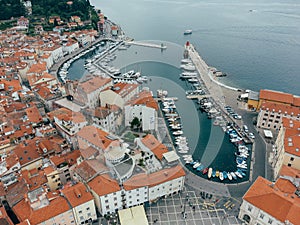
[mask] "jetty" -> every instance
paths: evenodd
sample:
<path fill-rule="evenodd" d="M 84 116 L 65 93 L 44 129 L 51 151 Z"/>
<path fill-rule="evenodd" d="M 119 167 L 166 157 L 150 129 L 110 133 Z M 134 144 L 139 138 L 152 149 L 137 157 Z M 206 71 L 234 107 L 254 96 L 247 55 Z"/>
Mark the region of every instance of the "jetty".
<path fill-rule="evenodd" d="M 125 43 L 129 45 L 134 45 L 146 47 L 156 48 L 163 49 L 161 50 L 167 49 L 167 46 L 162 43 L 163 44 L 158 44 L 143 42 L 137 41 L 139 42 L 135 41 L 126 41 Z"/>
<path fill-rule="evenodd" d="M 188 44 L 190 45 L 185 46 L 186 49 L 190 58 L 195 66 L 197 71 L 200 75 L 201 80 L 202 80 L 209 91 L 211 95 L 214 99 L 222 104 L 225 104 L 225 97 L 221 88 L 222 87 L 232 91 L 237 92 L 239 88 L 232 87 L 224 84 L 220 82 L 213 78 L 212 74 L 213 70 L 211 70 L 212 68 L 206 64 L 206 63 L 198 53 L 192 44 Z"/>

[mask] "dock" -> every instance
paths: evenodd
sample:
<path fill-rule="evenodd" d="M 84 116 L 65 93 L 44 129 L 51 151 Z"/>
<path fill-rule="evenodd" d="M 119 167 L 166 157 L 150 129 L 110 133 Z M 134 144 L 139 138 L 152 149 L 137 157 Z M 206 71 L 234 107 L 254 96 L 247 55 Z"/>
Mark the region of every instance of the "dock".
<path fill-rule="evenodd" d="M 167 46 L 162 43 L 163 44 L 157 44 L 144 42 L 130 41 L 126 41 L 125 43 L 129 45 L 134 45 L 146 47 L 156 48 L 163 49 L 161 50 L 167 49 Z"/>
<path fill-rule="evenodd" d="M 194 94 L 190 94 L 192 95 L 187 95 L 186 98 L 189 99 L 199 99 L 212 97 L 210 95 L 206 95 Z"/>

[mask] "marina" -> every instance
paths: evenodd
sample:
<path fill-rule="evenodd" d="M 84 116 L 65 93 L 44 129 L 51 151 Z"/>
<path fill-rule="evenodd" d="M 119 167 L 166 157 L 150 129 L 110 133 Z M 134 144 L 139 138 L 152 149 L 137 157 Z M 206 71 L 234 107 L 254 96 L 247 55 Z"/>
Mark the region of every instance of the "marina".
<path fill-rule="evenodd" d="M 160 95 L 164 92 L 166 94 L 160 104 L 162 111 L 176 150 L 185 166 L 198 176 L 218 182 L 227 183 L 243 182 L 249 179 L 249 160 L 251 157 L 251 145 L 249 148 L 249 155 L 245 162 L 241 162 L 237 168 L 237 151 L 236 139 L 231 139 L 236 142 L 231 142 L 230 137 L 226 132 L 229 120 L 223 116 L 225 109 L 220 109 L 217 104 L 213 101 L 211 93 L 207 89 L 205 82 L 201 78 L 201 72 L 197 67 L 192 58 L 188 57 L 178 61 L 179 63 L 188 65 L 191 68 L 195 67 L 195 71 L 187 71 L 185 66 L 181 69 L 175 69 L 177 76 L 172 75 L 167 79 L 172 79 L 186 90 L 182 93 L 186 101 L 191 101 L 195 108 L 200 120 L 199 128 L 207 127 L 207 132 L 201 129 L 200 137 L 196 136 L 198 139 L 195 146 L 195 140 L 190 139 L 188 128 L 187 113 L 182 114 L 181 97 L 175 94 L 168 94 L 173 97 L 167 97 L 169 89 L 154 88 L 155 91 L 160 90 Z M 141 73 L 133 71 L 138 67 L 134 65 L 124 68 L 121 67 L 119 75 L 114 75 L 114 82 L 123 82 L 126 80 L 134 79 L 137 83 L 137 79 L 142 77 Z M 139 70 L 151 75 L 151 69 L 161 67 L 156 63 L 156 67 L 145 68 L 145 65 L 155 65 L 151 62 L 139 63 Z M 86 60 L 86 65 L 105 63 L 106 56 L 102 58 L 93 56 L 88 59 L 93 61 Z M 210 132 L 214 132 L 216 136 L 220 136 L 220 140 L 211 142 L 208 136 Z M 145 80 L 148 80 L 146 85 L 153 89 L 152 84 L 157 80 L 152 77 L 150 78 L 143 76 Z M 117 47 L 113 54 L 116 54 L 116 57 L 109 54 L 112 60 L 106 63 L 112 62 L 119 58 Z M 195 168 L 190 164 L 196 161 L 202 164 Z M 192 76 L 192 77 L 183 79 L 179 76 L 183 74 Z M 238 169 L 243 172 L 242 178 L 237 176 Z M 108 66 L 119 67 L 114 62 Z M 230 173 L 233 172 L 237 179 Z M 194 78 L 192 83 L 189 79 Z M 162 68 L 166 66 L 161 63 Z M 176 103 L 179 98 L 179 105 Z M 208 152 L 215 152 L 209 155 Z M 220 170 L 222 174 L 220 177 Z M 234 126 L 232 129 L 236 129 Z"/>

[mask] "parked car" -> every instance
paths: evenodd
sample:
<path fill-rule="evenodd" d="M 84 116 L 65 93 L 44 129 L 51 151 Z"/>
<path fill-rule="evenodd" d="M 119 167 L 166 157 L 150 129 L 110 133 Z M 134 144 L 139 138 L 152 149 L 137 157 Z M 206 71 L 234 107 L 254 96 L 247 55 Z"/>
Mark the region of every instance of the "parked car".
<path fill-rule="evenodd" d="M 252 139 L 255 139 L 255 135 L 253 133 L 249 133 L 249 137 Z"/>

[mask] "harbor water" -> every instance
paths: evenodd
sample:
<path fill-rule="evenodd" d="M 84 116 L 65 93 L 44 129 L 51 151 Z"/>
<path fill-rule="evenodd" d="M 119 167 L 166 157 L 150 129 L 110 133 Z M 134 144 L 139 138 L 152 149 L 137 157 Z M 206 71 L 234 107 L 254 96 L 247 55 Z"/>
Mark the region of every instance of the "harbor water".
<path fill-rule="evenodd" d="M 91 4 L 102 10 L 105 15 L 122 27 L 126 35 L 138 40 L 159 40 L 165 42 L 172 42 L 182 46 L 187 40 L 191 41 L 206 62 L 229 75 L 221 79 L 225 83 L 237 87 L 254 90 L 267 89 L 289 92 L 300 95 L 299 83 L 300 77 L 300 66 L 298 62 L 300 58 L 300 2 L 296 0 L 250 0 L 246 2 L 235 0 L 224 1 L 216 0 L 210 1 L 186 0 L 182 1 L 172 0 L 133 0 L 127 1 L 117 0 L 111 1 L 91 0 Z M 186 29 L 193 29 L 192 35 L 182 35 Z"/>
<path fill-rule="evenodd" d="M 188 154 L 192 154 L 194 160 L 198 160 L 206 167 L 211 167 L 215 170 L 233 172 L 237 170 L 236 166 L 235 157 L 236 147 L 230 142 L 229 137 L 219 126 L 214 126 L 211 119 L 208 118 L 206 113 L 199 110 L 199 104 L 195 101 L 186 99 L 186 91 L 192 88 L 190 83 L 180 79 L 181 70 L 179 67 L 183 55 L 184 47 L 171 43 L 164 43 L 168 46 L 167 50 L 160 51 L 161 49 L 136 46 L 132 46 L 125 50 L 119 50 L 114 53 L 118 56 L 110 63 L 117 68 L 120 68 L 123 73 L 131 70 L 135 70 L 148 77 L 148 82 L 142 85 L 148 87 L 156 94 L 156 90 L 161 89 L 167 90 L 170 97 L 177 97 L 176 105 L 176 109 L 181 118 L 184 134 L 188 139 L 190 150 Z M 74 62 L 69 69 L 69 79 L 78 79 L 87 73 L 83 67 L 85 60 L 97 53 L 102 49 L 90 53 L 84 57 Z M 200 176 L 208 177 L 200 172 L 194 170 L 191 166 L 187 165 L 188 169 Z M 240 182 L 248 179 L 249 175 L 247 172 L 247 176 L 238 180 Z M 219 181 L 219 178 L 213 178 L 213 180 Z M 223 182 L 229 182 L 228 180 Z"/>

